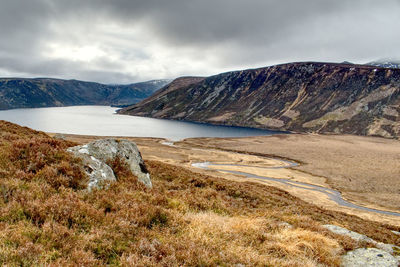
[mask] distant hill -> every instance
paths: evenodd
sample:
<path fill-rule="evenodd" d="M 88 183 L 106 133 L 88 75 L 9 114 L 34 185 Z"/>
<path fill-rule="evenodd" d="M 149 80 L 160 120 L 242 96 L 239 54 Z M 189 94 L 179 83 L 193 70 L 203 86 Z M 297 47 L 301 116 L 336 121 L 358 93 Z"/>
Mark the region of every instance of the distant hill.
<path fill-rule="evenodd" d="M 400 62 L 398 61 L 387 61 L 384 60 L 380 61 L 376 61 L 370 62 L 365 65 L 369 65 L 374 66 L 385 68 L 399 68 L 400 70 Z"/>
<path fill-rule="evenodd" d="M 178 78 L 149 98 L 135 105 L 122 109 L 119 113 L 134 115 L 219 124 L 301 132 L 334 133 L 396 137 L 400 137 L 400 69 L 389 69 L 365 65 L 307 62 L 300 62 L 255 69 L 229 72 L 205 78 Z"/>
<path fill-rule="evenodd" d="M 25 108 L 59 106 L 82 105 L 127 105 L 137 103 L 151 95 L 156 91 L 170 82 L 170 80 L 156 80 L 125 85 L 109 85 L 92 82 L 88 82 L 75 80 L 66 80 L 46 78 L 27 79 L 25 78 L 0 78 L 0 109 Z"/>

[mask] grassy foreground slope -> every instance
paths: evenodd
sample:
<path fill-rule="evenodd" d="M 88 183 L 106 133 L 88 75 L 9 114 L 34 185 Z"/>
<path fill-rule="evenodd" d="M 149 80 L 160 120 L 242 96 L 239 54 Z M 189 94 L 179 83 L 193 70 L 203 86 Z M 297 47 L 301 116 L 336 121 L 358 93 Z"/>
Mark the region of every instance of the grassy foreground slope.
<path fill-rule="evenodd" d="M 111 163 L 119 181 L 113 184 L 107 189 L 89 193 L 83 190 L 86 178 L 79 168 L 79 160 L 72 158 L 64 149 L 75 144 L 51 138 L 44 134 L 0 120 L 0 264 L 29 266 L 49 264 L 68 265 L 135 265 L 144 266 L 159 265 L 166 266 L 177 265 L 206 266 L 243 264 L 248 265 L 294 266 L 339 265 L 341 254 L 348 250 L 369 244 L 358 244 L 346 237 L 337 236 L 321 228 L 322 224 L 328 223 L 340 225 L 386 243 L 400 244 L 399 238 L 390 231 L 400 229 L 365 220 L 338 212 L 328 211 L 307 203 L 279 189 L 249 182 L 237 182 L 214 178 L 156 161 L 147 161 L 147 166 L 151 174 L 154 188 L 150 191 L 140 184 L 119 161 Z M 293 227 L 287 227 L 284 222 L 290 223 Z"/>

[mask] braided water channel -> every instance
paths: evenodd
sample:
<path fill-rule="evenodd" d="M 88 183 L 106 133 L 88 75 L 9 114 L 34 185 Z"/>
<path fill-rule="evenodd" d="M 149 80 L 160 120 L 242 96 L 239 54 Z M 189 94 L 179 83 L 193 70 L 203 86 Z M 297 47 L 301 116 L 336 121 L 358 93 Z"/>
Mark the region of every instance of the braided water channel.
<path fill-rule="evenodd" d="M 375 209 L 362 206 L 346 201 L 342 196 L 340 192 L 332 189 L 316 185 L 294 181 L 289 179 L 279 178 L 275 178 L 264 176 L 257 175 L 250 173 L 240 171 L 226 170 L 221 167 L 225 166 L 244 167 L 248 167 L 266 169 L 274 169 L 289 168 L 298 166 L 298 164 L 296 163 L 284 160 L 279 160 L 287 164 L 284 166 L 278 166 L 266 167 L 245 165 L 233 164 L 220 164 L 208 162 L 193 163 L 191 166 L 207 170 L 215 170 L 244 176 L 248 178 L 252 178 L 276 182 L 289 186 L 307 190 L 320 192 L 326 195 L 331 200 L 338 204 L 339 206 L 353 208 L 358 210 L 371 212 L 380 214 L 396 216 L 400 217 L 400 213 L 396 212 Z M 212 166 L 217 168 L 209 168 Z"/>

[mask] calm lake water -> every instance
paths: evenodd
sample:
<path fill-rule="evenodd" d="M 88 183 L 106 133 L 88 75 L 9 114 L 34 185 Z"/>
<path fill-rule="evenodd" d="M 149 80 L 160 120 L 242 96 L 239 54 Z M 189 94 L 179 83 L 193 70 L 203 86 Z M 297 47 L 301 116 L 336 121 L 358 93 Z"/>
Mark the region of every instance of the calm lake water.
<path fill-rule="evenodd" d="M 115 114 L 116 108 L 105 106 L 73 106 L 69 107 L 42 108 L 26 109 L 17 109 L 0 111 L 0 120 L 6 120 L 20 125 L 47 132 L 78 134 L 87 135 L 110 136 L 120 136 L 153 137 L 166 138 L 175 141 L 192 137 L 238 137 L 264 135 L 270 135 L 277 132 L 238 127 L 216 126 L 203 124 L 139 117 L 135 116 L 119 115 Z"/>

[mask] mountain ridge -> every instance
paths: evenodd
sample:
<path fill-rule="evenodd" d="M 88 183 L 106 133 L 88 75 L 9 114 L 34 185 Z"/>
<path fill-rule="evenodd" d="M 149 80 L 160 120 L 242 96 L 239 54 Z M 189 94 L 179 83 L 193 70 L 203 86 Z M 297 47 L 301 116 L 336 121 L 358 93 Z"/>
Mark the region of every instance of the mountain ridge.
<path fill-rule="evenodd" d="M 143 82 L 121 85 L 112 85 L 83 81 L 72 79 L 68 80 L 43 77 L 45 78 L 0 78 L 0 109 L 27 108 L 48 107 L 78 105 L 127 105 L 136 103 L 146 98 L 171 81 L 169 80 L 154 80 Z"/>
<path fill-rule="evenodd" d="M 366 64 L 367 65 L 375 66 L 385 68 L 391 68 L 400 69 L 400 63 L 399 61 L 387 60 L 381 60 L 383 61 L 377 60 L 379 61 L 373 61 Z"/>
<path fill-rule="evenodd" d="M 383 136 L 382 137 L 398 137 L 400 133 L 400 101 L 399 97 L 400 85 L 400 70 L 366 65 L 316 62 L 296 62 L 260 68 L 222 73 L 204 78 L 200 78 L 195 82 L 181 86 L 177 85 L 175 80 L 152 96 L 144 101 L 132 106 L 123 109 L 118 113 L 159 118 L 193 121 L 217 124 L 299 132 L 332 133 Z M 176 86 L 174 90 L 167 92 L 170 86 Z"/>

